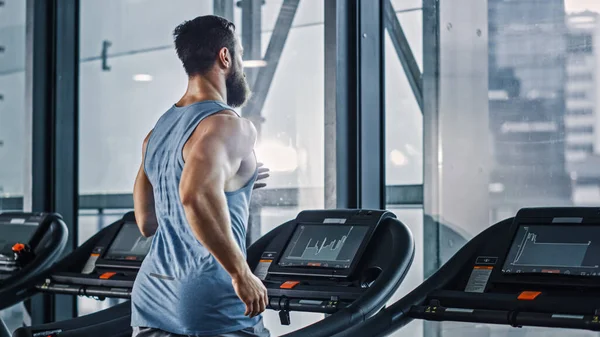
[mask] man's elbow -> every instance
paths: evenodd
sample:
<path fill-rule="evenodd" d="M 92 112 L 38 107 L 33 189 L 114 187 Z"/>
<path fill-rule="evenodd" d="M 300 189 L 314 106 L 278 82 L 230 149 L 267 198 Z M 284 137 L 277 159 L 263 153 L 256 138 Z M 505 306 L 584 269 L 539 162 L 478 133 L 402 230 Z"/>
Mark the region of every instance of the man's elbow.
<path fill-rule="evenodd" d="M 151 231 L 145 230 L 141 230 L 141 233 L 143 237 L 148 238 L 154 235 L 155 233 L 155 231 L 149 232 Z"/>
<path fill-rule="evenodd" d="M 147 238 L 152 236 L 155 234 L 157 227 L 155 224 L 141 223 L 139 224 L 138 225 L 139 229 L 142 235 L 143 236 Z"/>
<path fill-rule="evenodd" d="M 197 203 L 198 199 L 198 193 L 196 192 L 185 190 L 181 190 L 180 193 L 180 200 L 183 207 L 186 208 L 191 206 Z"/>
<path fill-rule="evenodd" d="M 154 235 L 158 227 L 158 224 L 153 220 L 146 218 L 148 217 L 137 216 L 136 219 L 137 224 L 141 234 L 145 237 L 149 237 Z"/>

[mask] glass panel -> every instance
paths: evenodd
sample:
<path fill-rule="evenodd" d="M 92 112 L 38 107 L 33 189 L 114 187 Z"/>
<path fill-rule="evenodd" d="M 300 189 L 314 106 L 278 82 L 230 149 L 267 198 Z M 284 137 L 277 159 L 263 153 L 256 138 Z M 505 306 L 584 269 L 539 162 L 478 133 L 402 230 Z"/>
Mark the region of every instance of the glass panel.
<path fill-rule="evenodd" d="M 597 106 L 597 63 L 600 20 L 596 13 L 580 13 L 585 10 L 599 11 L 600 7 L 596 1 L 570 0 L 543 0 L 521 1 L 489 0 L 486 7 L 476 0 L 460 1 L 462 7 L 469 3 L 469 11 L 462 13 L 447 4 L 442 5 L 441 20 L 440 90 L 441 94 L 439 124 L 440 161 L 439 176 L 442 181 L 439 189 L 440 218 L 448 218 L 469 235 L 476 235 L 491 224 L 515 215 L 520 208 L 542 206 L 597 205 L 600 201 L 598 164 L 599 152 Z M 428 323 L 426 331 L 441 331 L 441 336 L 596 336 L 594 332 L 541 328 L 516 329 L 505 326 L 459 323 Z M 459 162 L 463 148 L 446 144 L 458 144 L 465 139 L 472 143 L 482 130 L 487 134 L 479 141 L 488 151 L 473 154 L 466 164 Z M 470 183 L 478 166 L 481 174 L 476 180 L 485 175 L 487 181 L 467 190 L 483 198 L 464 201 L 449 187 Z M 461 34 L 468 27 L 475 31 L 487 11 L 487 50 L 481 46 L 476 37 Z M 487 69 L 488 91 L 475 87 Z M 480 209 L 488 222 L 468 223 Z M 453 198 L 468 206 L 458 210 L 448 205 L 457 205 Z M 482 119 L 477 110 L 488 114 Z M 482 60 L 488 61 L 482 70 Z"/>
<path fill-rule="evenodd" d="M 386 29 L 385 36 L 385 65 L 386 73 L 390 76 L 385 76 L 386 122 L 386 185 L 423 184 L 423 121 L 422 114 L 401 63 L 399 55 L 394 45 L 394 40 L 400 41 Z M 408 41 L 417 63 L 422 66 L 422 13 L 421 10 L 397 14 L 397 18 Z"/>
<path fill-rule="evenodd" d="M 80 87 L 80 195 L 101 194 L 132 193 L 133 182 L 139 165 L 142 140 L 158 119 L 184 92 L 187 84 L 186 76 L 172 46 L 172 32 L 176 25 L 192 17 L 213 13 L 212 1 L 181 0 L 172 4 L 154 0 L 110 1 L 87 1 L 81 2 Z M 267 96 L 261 112 L 260 136 L 256 146 L 257 158 L 272 170 L 266 188 L 254 192 L 252 221 L 265 233 L 276 226 L 296 216 L 300 209 L 324 208 L 324 35 L 324 6 L 319 1 L 301 1 L 296 13 L 269 89 L 264 92 L 253 92 L 254 96 Z M 116 211 L 80 210 L 80 243 L 85 241 L 102 227 L 122 216 L 126 209 Z M 280 32 L 273 32 L 283 1 L 265 1 L 260 16 L 245 14 L 247 19 L 261 20 L 260 50 L 264 54 L 272 36 L 280 36 Z M 265 323 L 276 336 L 322 319 L 323 315 L 305 314 L 292 314 L 292 326 L 282 327 L 275 312 L 266 312 Z M 79 313 L 84 314 L 105 308 L 117 302 L 99 302 L 83 299 L 79 303 Z M 234 5 L 234 20 L 238 35 L 242 36 L 242 8 Z M 247 67 L 246 72 L 256 77 L 260 68 Z M 103 60 L 101 56 L 103 45 L 108 47 L 107 59 Z M 238 111 L 243 115 L 248 112 L 242 108 Z"/>
<path fill-rule="evenodd" d="M 0 6 L 0 162 L 5 164 L 0 166 L 0 197 L 15 196 L 22 196 L 24 191 L 25 153 L 26 140 L 29 133 L 26 128 L 25 111 L 25 44 L 26 34 L 25 30 L 26 12 L 25 2 L 19 1 L 9 1 Z M 0 212 L 2 209 L 2 203 L 0 203 Z"/>
<path fill-rule="evenodd" d="M 7 211 L 21 211 L 23 198 L 25 191 L 24 184 L 26 173 L 30 171 L 26 164 L 27 142 L 31 134 L 30 129 L 26 127 L 25 101 L 25 80 L 26 20 L 26 1 L 2 1 L 0 7 L 0 164 L 0 212 Z M 10 331 L 29 321 L 29 317 L 21 303 L 0 312 L 0 319 L 4 320 Z"/>
<path fill-rule="evenodd" d="M 408 185 L 423 184 L 423 120 L 421 111 L 402 65 L 401 58 L 398 48 L 400 37 L 394 36 L 391 31 L 386 29 L 385 34 L 385 68 L 386 130 L 386 156 L 385 160 L 386 178 L 386 185 L 392 189 L 400 185 Z M 399 220 L 409 227 L 415 240 L 415 254 L 413 262 L 402 284 L 386 305 L 391 305 L 421 284 L 424 278 L 423 247 L 424 240 L 423 233 L 423 211 L 421 207 L 415 208 L 398 205 L 387 205 L 386 208 L 395 214 Z M 392 1 L 392 5 L 397 13 L 396 17 L 421 72 L 422 70 L 422 13 L 420 9 L 422 1 L 418 1 Z M 390 336 L 423 336 L 423 322 L 413 321 Z"/>
<path fill-rule="evenodd" d="M 422 0 L 391 0 L 392 4 L 396 12 L 403 12 L 415 10 L 420 10 L 422 7 Z"/>

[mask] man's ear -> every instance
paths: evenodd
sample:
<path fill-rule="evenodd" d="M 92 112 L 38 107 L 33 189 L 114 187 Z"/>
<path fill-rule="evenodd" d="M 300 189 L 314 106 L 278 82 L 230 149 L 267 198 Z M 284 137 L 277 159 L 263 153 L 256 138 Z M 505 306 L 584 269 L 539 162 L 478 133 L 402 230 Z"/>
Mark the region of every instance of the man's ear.
<path fill-rule="evenodd" d="M 229 48 L 224 47 L 222 48 L 221 48 L 218 55 L 219 57 L 219 62 L 221 66 L 222 67 L 226 69 L 232 67 L 233 63 L 232 55 L 228 49 Z"/>

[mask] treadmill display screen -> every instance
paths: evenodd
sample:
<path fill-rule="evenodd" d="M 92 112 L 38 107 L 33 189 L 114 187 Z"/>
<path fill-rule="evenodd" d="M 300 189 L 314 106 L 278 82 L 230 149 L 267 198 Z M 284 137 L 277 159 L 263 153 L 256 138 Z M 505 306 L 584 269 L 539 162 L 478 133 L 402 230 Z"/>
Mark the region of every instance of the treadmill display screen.
<path fill-rule="evenodd" d="M 12 257 L 13 255 L 12 248 L 14 244 L 19 243 L 28 244 L 30 240 L 38 228 L 38 223 L 25 223 L 17 224 L 0 222 L 0 255 Z"/>
<path fill-rule="evenodd" d="M 504 274 L 557 274 L 583 276 L 600 276 L 600 226 L 580 225 L 559 225 L 521 225 L 518 229 L 502 269 Z"/>
<path fill-rule="evenodd" d="M 142 236 L 139 229 L 135 223 L 125 223 L 120 230 L 111 244 L 104 258 L 110 260 L 121 260 L 142 261 L 147 254 L 151 245 L 152 239 Z"/>
<path fill-rule="evenodd" d="M 349 269 L 359 249 L 369 230 L 369 226 L 347 225 L 327 225 L 299 224 L 294 233 L 278 264 L 283 267 L 317 267 L 341 269 Z"/>

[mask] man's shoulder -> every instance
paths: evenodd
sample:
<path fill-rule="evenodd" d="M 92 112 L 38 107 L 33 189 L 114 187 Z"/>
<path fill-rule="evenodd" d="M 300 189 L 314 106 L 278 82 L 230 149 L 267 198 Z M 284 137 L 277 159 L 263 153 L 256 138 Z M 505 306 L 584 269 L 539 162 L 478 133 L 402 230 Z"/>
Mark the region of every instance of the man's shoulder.
<path fill-rule="evenodd" d="M 257 131 L 253 123 L 247 119 L 236 115 L 235 113 L 228 110 L 222 110 L 205 118 L 198 126 L 196 132 L 202 135 L 227 139 L 231 139 L 231 138 L 247 142 L 255 142 Z"/>

